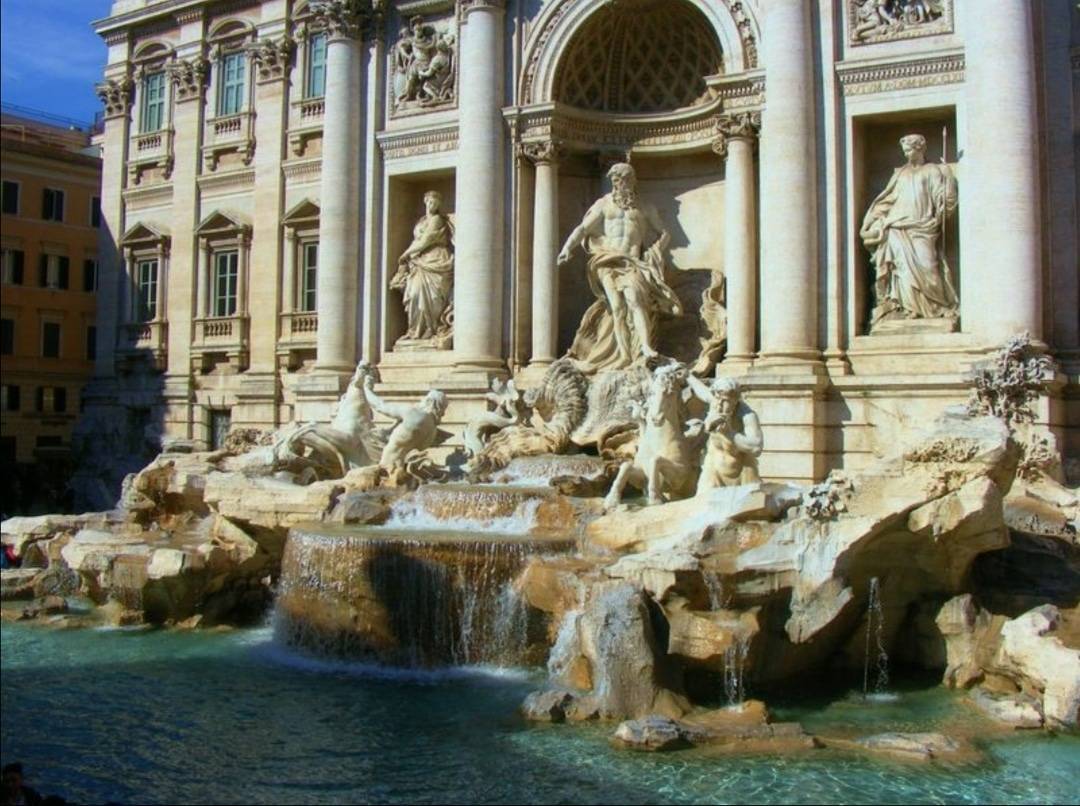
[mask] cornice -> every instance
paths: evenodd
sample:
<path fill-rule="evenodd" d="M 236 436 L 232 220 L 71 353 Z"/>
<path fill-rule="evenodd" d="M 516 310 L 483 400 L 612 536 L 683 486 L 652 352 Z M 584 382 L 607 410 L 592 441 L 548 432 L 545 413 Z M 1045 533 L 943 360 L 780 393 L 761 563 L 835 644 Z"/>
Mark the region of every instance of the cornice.
<path fill-rule="evenodd" d="M 458 144 L 458 128 L 456 124 L 419 130 L 413 130 L 402 132 L 384 132 L 377 135 L 377 142 L 386 159 L 397 159 L 426 154 L 456 151 Z"/>
<path fill-rule="evenodd" d="M 842 62 L 835 67 L 844 96 L 860 95 L 931 86 L 962 83 L 964 79 L 965 59 L 962 49 L 939 54 L 907 59 L 895 59 L 872 62 L 860 61 Z"/>
<path fill-rule="evenodd" d="M 286 180 L 293 181 L 299 181 L 315 179 L 321 176 L 322 162 L 322 157 L 315 157 L 304 159 L 290 160 L 282 164 L 282 173 Z"/>
<path fill-rule="evenodd" d="M 255 168 L 245 168 L 240 170 L 218 171 L 201 175 L 197 178 L 197 183 L 200 190 L 207 191 L 225 188 L 234 189 L 254 186 L 255 176 Z"/>

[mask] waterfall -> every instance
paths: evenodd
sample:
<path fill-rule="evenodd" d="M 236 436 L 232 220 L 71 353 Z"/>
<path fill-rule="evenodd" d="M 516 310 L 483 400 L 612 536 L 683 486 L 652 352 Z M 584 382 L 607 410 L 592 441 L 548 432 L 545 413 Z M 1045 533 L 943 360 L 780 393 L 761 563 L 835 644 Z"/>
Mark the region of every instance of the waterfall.
<path fill-rule="evenodd" d="M 528 534 L 536 528 L 539 510 L 549 493 L 525 488 L 512 489 L 485 488 L 480 485 L 428 485 L 394 502 L 386 528 L 413 531 L 433 530 L 513 534 L 518 535 Z"/>
<path fill-rule="evenodd" d="M 716 611 L 724 609 L 726 603 L 724 596 L 723 584 L 719 575 L 715 572 L 702 570 L 702 575 L 709 599 L 711 611 Z"/>
<path fill-rule="evenodd" d="M 275 633 L 279 641 L 325 656 L 376 660 L 390 665 L 416 667 L 481 664 L 515 665 L 523 663 L 529 647 L 529 613 L 512 583 L 532 554 L 571 549 L 573 541 L 539 540 L 503 535 L 448 535 L 445 531 L 431 534 L 372 527 L 337 530 L 327 528 L 291 530 L 286 546 L 275 612 Z"/>
<path fill-rule="evenodd" d="M 749 646 L 749 642 L 745 637 L 733 637 L 732 642 L 724 652 L 724 684 L 725 692 L 729 706 L 739 706 L 745 701 L 745 669 Z"/>
<path fill-rule="evenodd" d="M 878 577 L 873 577 L 870 581 L 866 621 L 867 622 L 865 644 L 863 696 L 878 695 L 884 694 L 888 684 L 888 657 L 884 645 L 884 616 Z M 870 690 L 870 668 L 872 655 L 875 655 L 876 675 L 873 691 Z"/>

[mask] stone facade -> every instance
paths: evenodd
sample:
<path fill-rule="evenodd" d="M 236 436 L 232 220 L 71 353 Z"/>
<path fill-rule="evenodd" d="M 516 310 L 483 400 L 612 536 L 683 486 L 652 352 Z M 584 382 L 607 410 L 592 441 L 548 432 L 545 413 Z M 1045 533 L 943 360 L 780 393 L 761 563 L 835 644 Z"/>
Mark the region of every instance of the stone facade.
<path fill-rule="evenodd" d="M 360 359 L 377 367 L 385 400 L 415 400 L 433 387 L 447 392 L 448 449 L 460 444 L 463 426 L 486 408 L 492 380 L 509 376 L 528 388 L 570 347 L 592 295 L 581 250 L 560 267 L 560 247 L 597 198 L 610 191 L 609 167 L 623 161 L 635 167 L 639 193 L 669 230 L 667 282 L 681 303 L 656 323 L 657 350 L 689 362 L 718 331 L 717 310 L 726 309 L 726 351 L 715 373 L 734 377 L 770 437 L 757 463 L 763 478 L 818 481 L 832 468 L 864 468 L 901 427 L 967 399 L 970 366 L 1013 334 L 1025 331 L 1056 360 L 1036 415 L 1067 454 L 1080 454 L 1080 282 L 1078 278 L 1076 104 L 1080 67 L 1080 11 L 1067 0 L 1000 0 L 991 11 L 975 0 L 820 0 L 345 0 L 115 1 L 112 15 L 96 24 L 110 51 L 100 91 L 105 107 L 102 268 L 96 375 L 85 400 L 90 411 L 201 446 L 217 443 L 229 426 L 269 429 L 292 420 L 329 420 Z M 913 133 L 926 141 L 926 162 L 955 180 L 957 194 L 917 247 L 934 250 L 933 272 L 948 271 L 959 302 L 948 328 L 912 315 L 871 326 L 876 276 L 884 264 L 859 236 L 864 217 L 902 162 L 898 142 Z M 413 343 L 403 289 L 392 284 L 402 257 L 423 235 L 417 224 L 428 192 L 437 191 L 452 240 L 452 338 Z M 136 321 L 135 271 L 149 255 L 159 260 L 159 302 L 150 321 Z"/>

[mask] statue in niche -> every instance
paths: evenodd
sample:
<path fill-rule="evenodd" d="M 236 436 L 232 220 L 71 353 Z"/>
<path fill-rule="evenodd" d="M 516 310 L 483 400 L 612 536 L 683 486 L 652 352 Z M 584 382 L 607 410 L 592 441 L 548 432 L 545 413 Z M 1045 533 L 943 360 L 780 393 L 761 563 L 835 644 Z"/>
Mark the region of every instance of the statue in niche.
<path fill-rule="evenodd" d="M 945 4 L 946 0 L 850 0 L 852 16 L 851 39 L 856 44 L 897 38 L 917 27 L 942 20 L 946 12 Z"/>
<path fill-rule="evenodd" d="M 403 28 L 394 51 L 395 87 L 395 105 L 400 108 L 413 105 L 422 106 L 435 105 L 453 100 L 455 87 L 454 74 L 454 36 L 449 33 L 441 33 L 433 26 L 424 23 L 421 17 L 415 15 L 410 21 L 411 29 Z"/>
<path fill-rule="evenodd" d="M 710 489 L 752 483 L 760 481 L 756 460 L 763 450 L 763 438 L 757 414 L 742 400 L 739 382 L 733 378 L 718 378 L 707 384 L 690 374 L 687 379 L 690 389 L 696 397 L 708 406 L 704 427 L 707 438 L 704 460 L 698 480 L 696 494 L 700 494 Z"/>
<path fill-rule="evenodd" d="M 955 211 L 957 204 L 957 182 L 948 164 L 932 164 L 925 161 L 926 138 L 913 133 L 900 139 L 900 144 L 908 163 L 896 169 L 886 188 L 872 202 L 863 220 L 860 235 L 866 247 L 871 251 L 875 272 L 875 305 L 871 317 L 871 329 L 883 321 L 901 319 L 947 319 L 955 322 L 958 316 L 958 300 L 944 252 L 942 235 L 947 217 Z"/>
<path fill-rule="evenodd" d="M 438 191 L 428 191 L 424 196 L 425 214 L 414 227 L 412 242 L 398 260 L 398 269 L 390 283 L 391 289 L 401 290 L 408 323 L 407 332 L 398 340 L 397 344 L 431 346 L 441 350 L 451 347 L 453 323 L 453 279 L 454 257 L 453 250 L 454 228 L 452 217 L 441 212 L 442 198 Z"/>
<path fill-rule="evenodd" d="M 585 373 L 629 368 L 659 355 L 653 342 L 657 317 L 661 315 L 680 315 L 682 310 L 678 297 L 665 281 L 666 251 L 670 238 L 655 208 L 639 201 L 634 168 L 626 163 L 616 163 L 607 172 L 614 189 L 592 205 L 579 225 L 572 231 L 558 256 L 557 263 L 562 266 L 570 260 L 574 247 L 580 244 L 588 256 L 587 270 L 590 287 L 597 299 L 586 311 L 568 354 Z"/>

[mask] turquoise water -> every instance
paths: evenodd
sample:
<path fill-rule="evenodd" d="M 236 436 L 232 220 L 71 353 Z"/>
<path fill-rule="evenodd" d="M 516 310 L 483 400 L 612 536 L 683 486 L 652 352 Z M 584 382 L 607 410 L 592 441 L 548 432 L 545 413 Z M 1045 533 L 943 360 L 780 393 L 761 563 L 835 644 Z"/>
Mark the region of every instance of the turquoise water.
<path fill-rule="evenodd" d="M 1076 801 L 1080 776 L 1080 738 L 1029 735 L 989 744 L 985 763 L 951 766 L 883 763 L 829 751 L 813 751 L 789 757 L 717 756 L 702 750 L 652 756 L 614 750 L 607 742 L 612 726 L 529 726 L 515 715 L 516 706 L 537 681 L 525 673 L 476 669 L 421 675 L 306 660 L 277 648 L 268 629 L 219 633 L 78 630 L 54 631 L 4 624 L 2 631 L 2 758 L 25 762 L 31 783 L 43 792 L 85 802 L 167 803 L 372 802 L 400 803 L 711 802 L 1047 803 Z M 780 717 L 801 719 L 810 730 L 930 729 L 960 709 L 954 698 L 937 689 L 903 694 L 896 702 L 870 706 L 854 702 L 823 703 L 781 710 Z"/>

